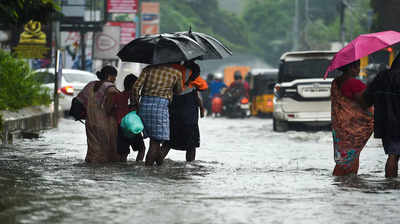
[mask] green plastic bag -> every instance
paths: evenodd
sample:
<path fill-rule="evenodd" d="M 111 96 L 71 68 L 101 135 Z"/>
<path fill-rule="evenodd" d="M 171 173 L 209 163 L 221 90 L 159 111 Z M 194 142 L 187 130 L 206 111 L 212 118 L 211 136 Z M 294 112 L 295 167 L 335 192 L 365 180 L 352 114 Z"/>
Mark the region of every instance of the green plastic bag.
<path fill-rule="evenodd" d="M 143 131 L 144 127 L 142 122 L 140 118 L 137 114 L 136 111 L 133 111 L 127 114 L 123 117 L 120 125 L 122 129 L 124 136 L 129 137 L 127 138 L 132 138 L 137 134 L 141 133 Z"/>

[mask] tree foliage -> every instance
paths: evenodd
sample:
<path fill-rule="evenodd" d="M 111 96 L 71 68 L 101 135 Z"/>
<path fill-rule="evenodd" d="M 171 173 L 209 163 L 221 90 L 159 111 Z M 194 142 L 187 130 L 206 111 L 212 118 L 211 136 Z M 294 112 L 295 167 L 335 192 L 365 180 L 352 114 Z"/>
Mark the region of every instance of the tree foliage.
<path fill-rule="evenodd" d="M 2 50 L 0 50 L 0 110 L 16 110 L 28 106 L 43 105 L 51 103 L 49 90 L 45 88 L 41 87 L 41 83 L 37 79 L 30 69 L 29 65 L 23 60 L 14 57 Z"/>
<path fill-rule="evenodd" d="M 231 48 L 235 51 L 242 51 L 248 47 L 248 32 L 244 32 L 246 28 L 246 24 L 237 16 L 229 12 L 223 11 L 219 9 L 217 0 L 212 0 L 192 1 L 188 0 L 184 1 L 163 0 L 159 0 L 161 7 L 161 17 L 160 32 L 168 32 L 187 31 L 191 25 L 193 31 L 207 33 L 215 37 Z"/>
<path fill-rule="evenodd" d="M 281 54 L 291 48 L 292 44 L 293 16 L 288 16 L 294 14 L 294 8 L 292 4 L 293 1 L 287 0 L 278 0 L 276 1 L 249 1 L 243 14 L 243 18 L 247 25 L 250 33 L 250 39 L 251 47 L 258 55 L 263 57 L 268 62 L 276 62 L 279 58 Z"/>
<path fill-rule="evenodd" d="M 10 27 L 15 26 L 19 27 L 25 24 L 31 20 L 39 21 L 43 23 L 49 22 L 51 17 L 53 13 L 59 10 L 59 6 L 55 2 L 54 0 L 0 0 L 0 22 L 3 23 L 3 26 L 8 26 Z"/>
<path fill-rule="evenodd" d="M 161 4 L 161 32 L 172 32 L 188 30 L 191 25 L 192 30 L 207 33 L 215 37 L 231 48 L 236 53 L 245 53 L 258 55 L 271 64 L 276 64 L 282 53 L 293 49 L 293 33 L 295 6 L 295 0 L 243 0 L 245 7 L 240 15 L 234 14 L 219 8 L 218 0 L 158 0 Z M 330 49 L 330 42 L 340 41 L 340 24 L 337 0 L 308 0 L 309 4 L 308 10 L 306 10 L 305 0 L 299 0 L 299 50 Z M 366 13 L 369 9 L 369 0 L 348 0 L 351 6 L 346 11 L 345 22 L 347 41 L 362 33 L 368 32 L 367 18 Z"/>
<path fill-rule="evenodd" d="M 393 30 L 400 31 L 400 13 L 399 15 L 400 9 L 400 1 L 396 0 L 384 0 L 386 1 L 378 0 L 371 0 L 371 6 L 375 13 L 374 23 L 372 28 L 374 32 L 375 31 Z"/>
<path fill-rule="evenodd" d="M 249 28 L 250 36 L 251 49 L 268 62 L 275 65 L 283 52 L 293 50 L 294 36 L 294 27 L 295 1 L 291 0 L 248 0 L 244 11 L 242 17 Z M 299 1 L 299 17 L 298 21 L 299 25 L 299 45 L 297 50 L 329 50 L 331 42 L 340 41 L 340 23 L 336 0 L 308 0 L 309 4 L 307 8 L 304 0 Z M 347 41 L 362 33 L 366 33 L 368 30 L 366 12 L 368 9 L 369 0 L 353 0 L 346 11 L 345 22 Z"/>

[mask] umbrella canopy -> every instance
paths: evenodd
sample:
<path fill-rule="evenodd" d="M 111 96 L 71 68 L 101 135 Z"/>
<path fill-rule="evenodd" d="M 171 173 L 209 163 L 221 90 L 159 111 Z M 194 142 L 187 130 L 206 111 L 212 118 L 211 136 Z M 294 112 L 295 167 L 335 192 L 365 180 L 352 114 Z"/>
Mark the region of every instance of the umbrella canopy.
<path fill-rule="evenodd" d="M 385 48 L 394 44 L 400 42 L 400 33 L 393 31 L 385 31 L 383 32 L 373 33 L 367 34 L 363 34 L 359 36 L 348 44 L 337 53 L 332 60 L 324 75 L 325 79 L 328 75 L 328 73 L 332 71 L 345 65 L 358 60 L 370 54 Z"/>
<path fill-rule="evenodd" d="M 191 29 L 187 32 L 177 32 L 177 34 L 183 35 L 187 36 L 191 38 L 201 45 L 206 51 L 206 54 L 200 57 L 199 60 L 221 59 L 225 57 L 230 56 L 232 55 L 232 51 L 227 47 L 222 44 L 221 42 L 209 35 L 203 33 L 193 32 L 192 33 Z"/>
<path fill-rule="evenodd" d="M 206 53 L 204 48 L 199 45 L 196 41 L 184 35 L 164 33 L 164 34 L 150 35 L 134 39 L 126 45 L 118 52 L 117 56 L 123 61 L 150 64 L 161 64 L 178 62 L 191 60 L 204 55 Z"/>

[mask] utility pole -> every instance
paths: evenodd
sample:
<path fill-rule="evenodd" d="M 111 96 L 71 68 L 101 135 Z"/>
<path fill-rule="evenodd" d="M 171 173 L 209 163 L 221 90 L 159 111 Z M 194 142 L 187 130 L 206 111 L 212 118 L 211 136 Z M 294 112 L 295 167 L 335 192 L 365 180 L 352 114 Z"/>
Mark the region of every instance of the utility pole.
<path fill-rule="evenodd" d="M 345 11 L 346 5 L 345 0 L 340 0 L 339 6 L 340 14 L 340 37 L 342 45 L 343 47 L 345 43 L 345 31 L 346 33 L 345 26 Z"/>
<path fill-rule="evenodd" d="M 305 21 L 304 36 L 304 40 L 307 47 L 308 48 L 312 47 L 310 45 L 309 47 L 308 38 L 308 26 L 310 22 L 309 11 L 310 7 L 309 9 L 309 0 L 305 0 Z"/>
<path fill-rule="evenodd" d="M 298 50 L 299 46 L 299 0 L 295 0 L 295 12 L 293 26 L 293 51 L 294 51 Z"/>

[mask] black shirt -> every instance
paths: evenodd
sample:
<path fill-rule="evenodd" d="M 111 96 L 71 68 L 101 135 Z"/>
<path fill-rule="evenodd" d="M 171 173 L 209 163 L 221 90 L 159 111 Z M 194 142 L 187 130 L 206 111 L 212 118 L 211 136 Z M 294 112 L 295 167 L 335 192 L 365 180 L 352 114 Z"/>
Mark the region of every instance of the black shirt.
<path fill-rule="evenodd" d="M 386 70 L 379 73 L 372 82 L 368 85 L 366 90 L 363 95 L 363 99 L 364 98 L 368 106 L 374 105 L 374 138 L 395 137 L 400 137 L 400 70 Z"/>

